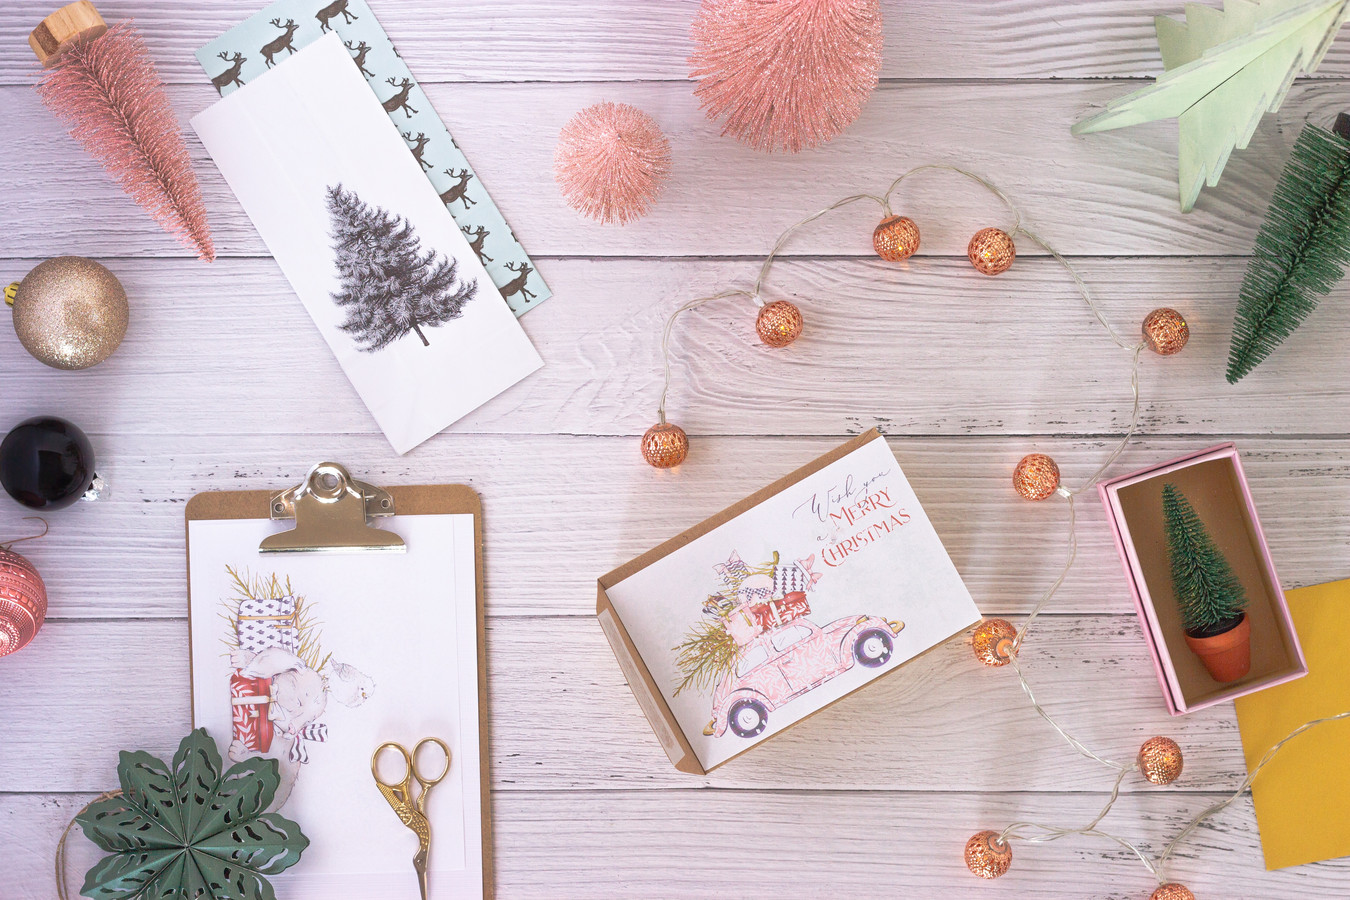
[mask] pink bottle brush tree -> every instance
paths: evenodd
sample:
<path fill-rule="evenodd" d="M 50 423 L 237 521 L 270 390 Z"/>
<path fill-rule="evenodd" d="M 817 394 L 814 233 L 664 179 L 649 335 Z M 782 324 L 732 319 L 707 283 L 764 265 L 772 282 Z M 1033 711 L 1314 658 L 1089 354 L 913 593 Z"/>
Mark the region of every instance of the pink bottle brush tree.
<path fill-rule="evenodd" d="M 691 76 L 699 82 L 695 92 L 709 118 L 724 120 L 724 132 L 758 150 L 796 152 L 828 142 L 855 120 L 878 82 L 883 40 L 880 0 L 704 0 L 690 30 L 695 49 L 690 58 Z"/>
<path fill-rule="evenodd" d="M 201 193 L 180 128 L 153 63 L 138 32 L 126 21 L 109 28 L 89 0 L 79 0 L 49 15 L 30 36 L 30 44 L 45 68 L 36 90 L 46 106 L 67 124 L 71 134 L 91 156 L 99 160 L 114 181 L 166 231 L 207 262 L 215 256 Z"/>

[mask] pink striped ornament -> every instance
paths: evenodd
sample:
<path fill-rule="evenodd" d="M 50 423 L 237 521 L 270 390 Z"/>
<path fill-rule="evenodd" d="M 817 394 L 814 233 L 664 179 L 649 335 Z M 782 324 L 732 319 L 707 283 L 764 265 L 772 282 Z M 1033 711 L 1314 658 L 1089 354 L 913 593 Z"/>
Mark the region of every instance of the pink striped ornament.
<path fill-rule="evenodd" d="M 19 650 L 31 641 L 43 623 L 47 607 L 47 594 L 45 586 L 37 570 L 27 558 L 9 549 L 0 548 L 0 657 Z"/>

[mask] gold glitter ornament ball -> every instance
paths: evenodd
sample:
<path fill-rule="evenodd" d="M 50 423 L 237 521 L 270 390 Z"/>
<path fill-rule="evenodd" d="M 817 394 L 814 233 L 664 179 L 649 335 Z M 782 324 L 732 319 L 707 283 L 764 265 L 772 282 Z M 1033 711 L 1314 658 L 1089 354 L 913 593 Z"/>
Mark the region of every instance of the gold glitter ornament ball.
<path fill-rule="evenodd" d="M 1183 349 L 1189 338 L 1189 327 L 1183 316 L 1172 308 L 1158 308 L 1149 313 L 1142 325 L 1142 334 L 1149 349 L 1160 355 L 1173 355 Z"/>
<path fill-rule="evenodd" d="M 1172 739 L 1161 735 L 1148 740 L 1142 745 L 1137 758 L 1140 769 L 1146 779 L 1156 785 L 1166 785 L 1176 780 L 1183 771 L 1183 757 L 1179 745 Z"/>
<path fill-rule="evenodd" d="M 904 216 L 891 216 L 882 220 L 874 231 L 873 240 L 875 253 L 882 259 L 888 261 L 902 261 L 913 255 L 919 247 L 920 237 L 918 228 L 914 221 Z"/>
<path fill-rule="evenodd" d="M 63 256 L 44 261 L 29 272 L 13 291 L 13 324 L 19 340 L 26 350 L 41 362 L 54 368 L 72 370 L 88 368 L 104 360 L 116 350 L 125 335 L 128 319 L 128 304 L 126 294 L 118 279 L 106 268 L 93 260 L 72 256 Z"/>
<path fill-rule="evenodd" d="M 1168 883 L 1162 885 L 1151 894 L 1149 900 L 1195 900 L 1195 895 L 1186 887 L 1178 883 Z"/>
<path fill-rule="evenodd" d="M 975 655 L 985 666 L 998 667 L 1006 665 L 1012 660 L 1016 630 L 1009 622 L 1003 619 L 994 618 L 985 620 L 978 625 L 973 633 L 972 644 Z"/>
<path fill-rule="evenodd" d="M 968 244 L 968 256 L 973 266 L 981 273 L 990 276 L 998 275 L 1010 268 L 1015 258 L 1015 248 L 1012 238 L 1005 231 L 990 226 L 975 233 Z"/>
<path fill-rule="evenodd" d="M 1010 867 L 1012 854 L 1010 842 L 1000 838 L 997 832 L 986 830 L 978 833 L 971 837 L 965 847 L 964 856 L 967 867 L 976 876 L 987 879 L 995 879 L 1006 873 Z"/>
<path fill-rule="evenodd" d="M 642 453 L 647 463 L 654 467 L 663 469 L 675 467 L 684 461 L 687 456 L 689 445 L 687 436 L 683 429 L 671 423 L 661 422 L 648 429 L 642 440 Z"/>
<path fill-rule="evenodd" d="M 775 301 L 764 306 L 760 309 L 756 322 L 756 330 L 761 341 L 770 347 L 779 348 L 789 345 L 799 337 L 803 329 L 803 318 L 799 309 L 793 304 L 787 301 Z"/>
<path fill-rule="evenodd" d="M 1060 483 L 1060 473 L 1057 465 L 1049 456 L 1037 453 L 1026 455 L 1018 464 L 1013 475 L 1013 485 L 1016 492 L 1027 500 L 1038 501 L 1046 499 L 1055 493 Z"/>

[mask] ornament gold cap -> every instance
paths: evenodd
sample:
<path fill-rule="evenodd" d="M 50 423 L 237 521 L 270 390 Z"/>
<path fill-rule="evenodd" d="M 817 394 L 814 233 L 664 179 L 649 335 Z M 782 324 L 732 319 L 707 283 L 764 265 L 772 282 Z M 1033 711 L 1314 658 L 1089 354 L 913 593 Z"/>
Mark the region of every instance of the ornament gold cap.
<path fill-rule="evenodd" d="M 20 286 L 20 282 L 11 282 L 4 290 L 4 298 L 6 305 L 13 306 Z"/>
<path fill-rule="evenodd" d="M 55 63 L 64 49 L 73 43 L 98 38 L 108 31 L 108 26 L 92 3 L 87 0 L 77 0 L 64 6 L 47 16 L 29 36 L 29 43 L 40 63 L 45 67 Z"/>

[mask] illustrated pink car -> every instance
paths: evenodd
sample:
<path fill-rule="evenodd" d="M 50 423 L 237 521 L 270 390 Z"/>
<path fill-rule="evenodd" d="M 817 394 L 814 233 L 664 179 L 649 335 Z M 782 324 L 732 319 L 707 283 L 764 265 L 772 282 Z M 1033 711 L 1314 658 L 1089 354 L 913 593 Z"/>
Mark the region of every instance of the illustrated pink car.
<path fill-rule="evenodd" d="M 713 716 L 703 734 L 721 737 L 729 727 L 738 737 L 749 738 L 759 735 L 766 727 L 769 713 L 852 668 L 855 662 L 869 668 L 881 667 L 891 658 L 894 637 L 905 624 L 872 616 L 853 616 L 836 620 L 823 628 L 802 617 L 756 637 L 742 648 L 738 665 L 721 680 L 713 695 Z"/>

